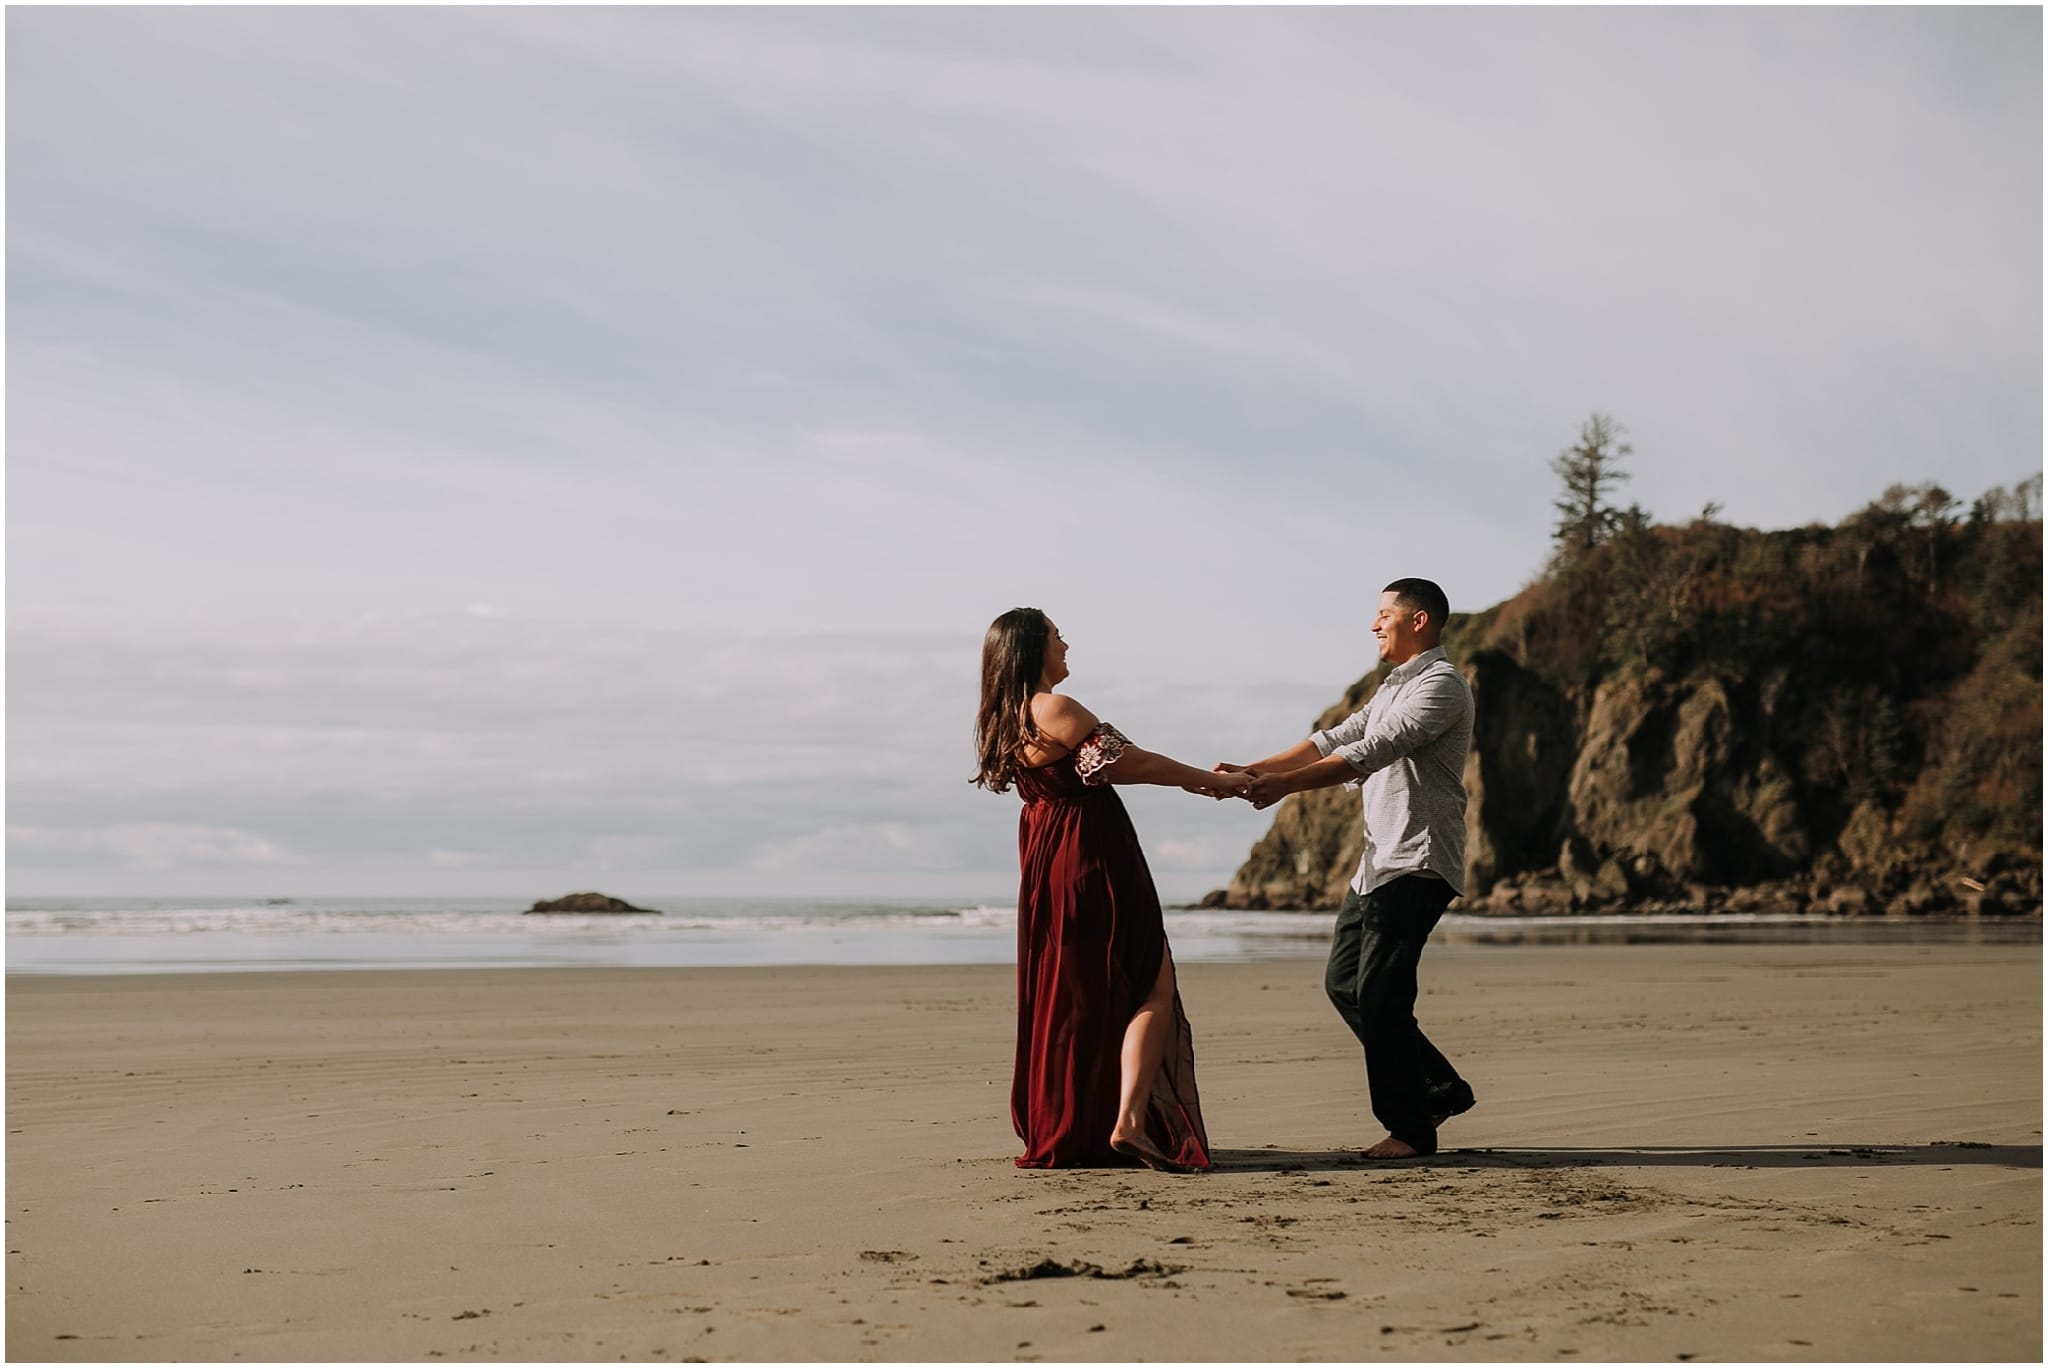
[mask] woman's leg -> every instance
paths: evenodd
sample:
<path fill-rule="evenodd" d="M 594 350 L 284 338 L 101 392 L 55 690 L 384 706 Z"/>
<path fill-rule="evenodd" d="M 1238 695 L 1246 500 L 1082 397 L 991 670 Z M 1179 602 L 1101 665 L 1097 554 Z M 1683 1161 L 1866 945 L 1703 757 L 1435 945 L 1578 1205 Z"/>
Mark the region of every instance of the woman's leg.
<path fill-rule="evenodd" d="M 1143 1135 L 1145 1111 L 1155 1080 L 1176 1027 L 1173 1013 L 1176 985 L 1170 953 L 1163 952 L 1159 972 L 1153 988 L 1128 1025 L 1122 1044 L 1119 1118 L 1111 1136 L 1112 1142 Z"/>

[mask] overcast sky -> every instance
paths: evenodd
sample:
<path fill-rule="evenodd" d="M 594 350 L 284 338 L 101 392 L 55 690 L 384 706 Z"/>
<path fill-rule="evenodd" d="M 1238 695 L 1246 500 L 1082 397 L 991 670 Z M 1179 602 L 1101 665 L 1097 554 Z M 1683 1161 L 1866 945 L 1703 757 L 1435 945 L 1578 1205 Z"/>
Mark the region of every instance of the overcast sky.
<path fill-rule="evenodd" d="M 1278 750 L 1373 662 L 1369 607 L 1391 577 L 1436 577 L 1459 608 L 1485 608 L 1525 584 L 1548 549 L 1552 457 L 1596 409 L 1630 430 L 1634 499 L 1671 521 L 1718 500 L 1730 520 L 1769 527 L 1840 518 L 1895 481 L 1937 480 L 1965 499 L 2040 469 L 2042 436 L 2041 13 L 2034 9 L 1019 10 L 13 9 L 7 15 L 8 868 L 11 893 L 819 893 L 1008 896 L 1017 802 L 967 785 L 980 633 L 1014 604 L 1047 608 L 1073 645 L 1071 692 L 1144 744 L 1198 764 Z M 1181 897 L 1223 883 L 1269 820 L 1167 790 L 1128 794 L 1164 892 Z"/>

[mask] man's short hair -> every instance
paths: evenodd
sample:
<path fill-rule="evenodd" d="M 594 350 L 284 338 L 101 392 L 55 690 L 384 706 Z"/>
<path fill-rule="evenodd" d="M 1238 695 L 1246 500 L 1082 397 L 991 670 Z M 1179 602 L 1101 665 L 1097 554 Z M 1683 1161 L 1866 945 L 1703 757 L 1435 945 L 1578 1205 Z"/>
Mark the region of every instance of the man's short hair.
<path fill-rule="evenodd" d="M 1383 591 L 1394 593 L 1399 604 L 1409 612 L 1421 611 L 1428 613 L 1431 626 L 1440 629 L 1446 624 L 1449 614 L 1448 599 L 1442 588 L 1433 581 L 1419 578 L 1403 578 L 1388 584 Z"/>

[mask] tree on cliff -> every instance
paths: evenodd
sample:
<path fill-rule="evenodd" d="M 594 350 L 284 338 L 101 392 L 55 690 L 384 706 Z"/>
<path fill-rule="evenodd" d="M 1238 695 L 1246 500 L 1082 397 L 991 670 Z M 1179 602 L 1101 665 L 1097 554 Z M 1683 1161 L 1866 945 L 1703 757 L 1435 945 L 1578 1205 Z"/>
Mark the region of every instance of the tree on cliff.
<path fill-rule="evenodd" d="M 1669 598 L 1669 591 L 1660 582 L 1662 546 L 1649 513 L 1637 504 L 1632 504 L 1615 518 L 1611 555 L 1606 568 L 1606 588 L 1601 641 L 1605 660 L 1623 668 L 1646 668 L 1658 657 L 1672 617 L 1660 597 Z"/>
<path fill-rule="evenodd" d="M 1619 440 L 1624 430 L 1609 416 L 1593 413 L 1582 427 L 1578 444 L 1560 453 L 1550 464 L 1565 488 L 1553 505 L 1561 516 L 1554 532 L 1562 560 L 1576 560 L 1613 533 L 1620 517 L 1606 497 L 1614 486 L 1630 478 L 1630 473 L 1620 468 L 1620 460 L 1631 453 L 1632 448 Z"/>

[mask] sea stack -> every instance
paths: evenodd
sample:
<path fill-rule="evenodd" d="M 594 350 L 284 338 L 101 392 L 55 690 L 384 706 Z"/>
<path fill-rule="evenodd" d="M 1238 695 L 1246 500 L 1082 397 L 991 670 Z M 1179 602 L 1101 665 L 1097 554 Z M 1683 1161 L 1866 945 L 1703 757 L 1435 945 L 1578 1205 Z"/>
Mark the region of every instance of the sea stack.
<path fill-rule="evenodd" d="M 660 915 L 659 910 L 636 907 L 620 899 L 596 892 L 580 892 L 550 901 L 537 901 L 525 914 L 633 914 Z"/>

